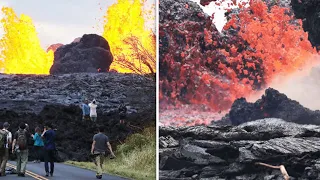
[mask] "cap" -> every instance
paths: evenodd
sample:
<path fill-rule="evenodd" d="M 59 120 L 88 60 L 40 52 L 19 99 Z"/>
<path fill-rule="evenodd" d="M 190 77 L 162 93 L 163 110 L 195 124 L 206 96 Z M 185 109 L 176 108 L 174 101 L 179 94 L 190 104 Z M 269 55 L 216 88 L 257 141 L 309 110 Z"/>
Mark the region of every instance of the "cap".
<path fill-rule="evenodd" d="M 7 128 L 11 125 L 7 122 L 5 122 L 3 125 L 4 128 Z"/>

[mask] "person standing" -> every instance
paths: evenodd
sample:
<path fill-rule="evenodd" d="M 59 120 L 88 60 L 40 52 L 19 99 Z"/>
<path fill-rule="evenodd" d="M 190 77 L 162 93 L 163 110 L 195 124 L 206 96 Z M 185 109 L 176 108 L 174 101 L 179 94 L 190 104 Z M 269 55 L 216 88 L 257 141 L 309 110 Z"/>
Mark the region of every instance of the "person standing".
<path fill-rule="evenodd" d="M 31 135 L 34 141 L 34 151 L 36 159 L 35 159 L 34 163 L 40 163 L 41 161 L 40 162 L 43 147 L 44 145 L 44 143 L 41 137 L 41 131 L 40 127 L 36 127 L 35 129 L 35 133 L 33 136 L 33 134 Z"/>
<path fill-rule="evenodd" d="M 50 176 L 53 176 L 54 170 L 54 161 L 55 157 L 54 156 L 56 148 L 55 144 L 55 140 L 56 134 L 51 124 L 49 123 L 45 126 L 44 131 L 41 136 L 44 140 L 44 158 L 45 166 L 46 176 L 49 176 L 49 167 L 48 163 L 50 162 Z"/>
<path fill-rule="evenodd" d="M 12 148 L 12 153 L 16 153 L 17 157 L 17 170 L 18 176 L 20 176 L 24 177 L 25 175 L 26 166 L 28 161 L 28 137 L 31 137 L 26 129 L 26 127 L 27 127 L 25 123 L 20 123 L 19 128 L 19 130 L 14 134 L 14 138 Z"/>
<path fill-rule="evenodd" d="M 88 105 L 88 100 L 85 100 L 83 104 L 81 106 L 83 114 L 83 120 L 85 121 L 86 120 L 90 120 L 90 107 Z"/>
<path fill-rule="evenodd" d="M 92 102 L 92 103 L 89 104 L 90 110 L 90 117 L 93 122 L 96 122 L 97 118 L 97 111 L 96 113 L 97 106 L 95 98 Z"/>
<path fill-rule="evenodd" d="M 95 163 L 97 167 L 97 171 L 96 178 L 101 179 L 102 177 L 102 167 L 107 149 L 107 147 L 110 151 L 112 157 L 115 157 L 114 152 L 113 154 L 112 148 L 109 142 L 109 138 L 104 134 L 104 129 L 101 125 L 98 129 L 99 133 L 98 133 L 93 136 L 93 142 L 91 148 L 91 155 L 92 153 L 95 157 Z"/>
<path fill-rule="evenodd" d="M 121 103 L 118 108 L 120 119 L 120 124 L 124 124 L 125 122 L 127 110 L 127 108 L 123 101 L 121 101 Z"/>
<path fill-rule="evenodd" d="M 0 176 L 6 176 L 5 172 L 6 164 L 8 160 L 9 154 L 9 146 L 11 145 L 12 141 L 12 135 L 10 131 L 8 131 L 8 129 L 10 126 L 11 125 L 7 122 L 6 121 L 3 125 L 3 129 L 1 130 L 0 131 Z"/>

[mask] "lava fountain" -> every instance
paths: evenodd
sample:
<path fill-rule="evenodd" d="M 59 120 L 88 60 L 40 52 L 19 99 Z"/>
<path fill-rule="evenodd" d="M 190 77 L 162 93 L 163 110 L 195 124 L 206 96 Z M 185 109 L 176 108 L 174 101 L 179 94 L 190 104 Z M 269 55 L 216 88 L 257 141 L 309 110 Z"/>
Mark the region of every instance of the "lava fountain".
<path fill-rule="evenodd" d="M 215 113 L 228 110 L 236 98 L 247 97 L 260 91 L 269 86 L 273 79 L 279 77 L 288 78 L 292 74 L 304 68 L 309 69 L 317 63 L 318 53 L 308 40 L 308 35 L 302 28 L 301 20 L 296 19 L 289 8 L 273 5 L 268 7 L 266 3 L 260 0 L 250 1 L 250 6 L 246 7 L 241 3 L 237 11 L 229 10 L 227 17 L 228 21 L 221 35 L 212 23 L 212 19 L 201 12 L 191 12 L 196 6 L 193 2 L 181 0 L 176 2 L 185 10 L 177 12 L 168 11 L 168 7 L 160 5 L 164 20 L 160 25 L 160 78 L 160 108 L 165 111 L 169 107 L 179 108 L 187 105 L 208 106 L 203 110 L 199 110 L 194 116 L 199 116 L 199 111 L 209 111 Z M 208 123 L 213 119 L 203 119 L 187 123 L 185 118 L 178 123 L 170 118 L 177 125 L 190 125 Z M 186 19 L 173 20 L 170 13 L 179 13 Z M 167 111 L 160 116 L 165 121 Z M 178 113 L 183 114 L 180 109 Z"/>
<path fill-rule="evenodd" d="M 103 36 L 109 43 L 115 59 L 110 68 L 121 73 L 138 73 L 142 74 L 149 73 L 155 73 L 156 65 L 156 61 L 155 36 L 152 31 L 145 27 L 144 13 L 149 11 L 144 10 L 144 1 L 138 0 L 118 0 L 118 2 L 109 7 L 104 18 L 105 18 Z M 5 33 L 0 42 L 0 72 L 7 74 L 48 74 L 53 63 L 54 57 L 54 52 L 61 44 L 54 45 L 49 47 L 47 52 L 41 47 L 39 39 L 37 35 L 36 29 L 32 21 L 31 17 L 23 14 L 19 17 L 17 16 L 12 8 L 5 7 L 1 9 L 5 16 L 1 21 Z"/>
<path fill-rule="evenodd" d="M 2 39 L 0 39 L 0 69 L 3 73 L 10 74 L 49 74 L 49 70 L 53 62 L 54 56 L 53 51 L 46 52 L 46 51 L 42 49 L 36 30 L 31 18 L 29 16 L 22 14 L 19 18 L 15 13 L 12 8 L 5 7 L 1 9 L 5 17 L 1 21 L 3 28 L 5 33 Z"/>
<path fill-rule="evenodd" d="M 129 73 L 133 72 L 138 73 L 150 73 L 155 72 L 156 66 L 156 58 L 155 37 L 152 31 L 146 28 L 145 25 L 144 12 L 143 14 L 144 1 L 138 0 L 128 1 L 130 0 L 118 0 L 118 2 L 109 7 L 106 14 L 104 18 L 105 22 L 103 36 L 106 40 L 107 39 L 110 45 L 112 54 L 114 55 L 114 62 L 112 63 L 110 68 L 123 73 Z"/>

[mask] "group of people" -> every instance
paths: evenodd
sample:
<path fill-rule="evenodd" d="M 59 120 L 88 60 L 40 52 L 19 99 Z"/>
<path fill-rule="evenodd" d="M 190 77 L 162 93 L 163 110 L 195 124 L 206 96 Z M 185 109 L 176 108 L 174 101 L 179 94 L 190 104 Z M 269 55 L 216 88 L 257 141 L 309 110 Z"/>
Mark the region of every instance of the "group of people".
<path fill-rule="evenodd" d="M 95 98 L 90 104 L 87 99 L 86 101 L 85 99 L 84 103 L 79 106 L 82 108 L 83 115 L 83 119 L 84 121 L 86 120 L 90 120 L 90 119 L 94 122 L 96 122 L 97 118 L 97 111 L 96 113 L 97 105 Z"/>
<path fill-rule="evenodd" d="M 33 163 L 40 163 L 41 155 L 44 150 L 44 164 L 45 168 L 46 176 L 53 176 L 54 170 L 54 164 L 56 147 L 55 142 L 56 133 L 53 129 L 52 125 L 48 123 L 44 126 L 43 133 L 39 127 L 35 127 L 35 133 L 30 135 L 28 124 L 24 123 L 20 123 L 18 131 L 15 132 L 13 136 L 9 130 L 10 125 L 7 121 L 3 125 L 3 129 L 0 129 L 0 176 L 6 176 L 6 166 L 9 156 L 9 152 L 11 148 L 12 153 L 16 155 L 17 159 L 17 172 L 18 176 L 24 177 L 28 160 L 29 153 L 28 146 L 31 136 L 34 141 L 34 151 L 36 159 Z M 98 127 L 98 133 L 93 136 L 93 142 L 91 146 L 91 153 L 94 157 L 94 161 L 97 168 L 96 178 L 101 179 L 102 177 L 102 168 L 107 150 L 109 149 L 112 158 L 116 157 L 113 152 L 111 146 L 109 142 L 109 138 L 104 134 L 104 127 L 100 126 L 102 127 Z M 49 167 L 49 162 L 50 164 L 50 170 Z"/>
<path fill-rule="evenodd" d="M 13 155 L 14 153 L 17 158 L 17 172 L 18 176 L 25 176 L 26 166 L 27 166 L 29 153 L 28 146 L 29 142 L 32 138 L 34 142 L 33 145 L 33 150 L 35 159 L 33 163 L 39 163 L 43 153 L 44 164 L 46 176 L 53 176 L 54 170 L 54 164 L 56 148 L 55 141 L 56 133 L 51 124 L 47 123 L 44 127 L 42 132 L 40 127 L 35 127 L 35 133 L 33 134 L 30 133 L 28 124 L 24 123 L 20 123 L 18 131 L 15 132 L 13 136 L 9 130 L 10 125 L 7 121 L 3 125 L 3 129 L 0 129 L 0 176 L 5 176 L 5 170 L 6 166 L 9 156 L 10 148 Z M 93 155 L 95 164 L 97 167 L 97 171 L 96 178 L 101 179 L 102 177 L 102 167 L 105 157 L 108 148 L 111 154 L 111 158 L 115 158 L 113 151 L 109 142 L 109 138 L 104 134 L 104 127 L 100 126 L 102 127 L 98 127 L 98 133 L 93 136 L 93 142 L 91 146 L 91 154 Z M 88 104 L 88 100 L 86 100 L 81 106 L 83 113 L 83 120 L 91 120 L 96 123 L 97 117 L 97 111 L 96 113 L 97 105 L 96 100 L 94 100 Z M 124 124 L 126 116 L 127 109 L 123 102 L 118 108 L 120 117 L 120 124 Z M 49 162 L 50 164 L 50 170 L 49 167 Z"/>
<path fill-rule="evenodd" d="M 19 129 L 15 132 L 13 136 L 9 130 L 10 125 L 7 121 L 3 125 L 3 129 L 0 130 L 0 165 L 1 163 L 0 172 L 0 176 L 6 176 L 5 170 L 7 161 L 8 161 L 10 148 L 13 155 L 15 154 L 17 158 L 17 168 L 16 168 L 18 176 L 24 177 L 25 175 L 26 168 L 28 161 L 29 152 L 28 145 L 31 138 L 34 140 L 34 150 L 36 158 L 35 162 L 39 163 L 42 150 L 44 153 L 44 164 L 45 168 L 46 176 L 53 176 L 54 170 L 54 156 L 56 147 L 55 146 L 55 140 L 56 134 L 52 127 L 51 123 L 47 123 L 44 127 L 43 132 L 40 131 L 42 130 L 38 127 L 35 128 L 35 133 L 33 134 L 30 133 L 28 124 L 24 123 L 19 123 Z M 50 164 L 50 172 L 49 169 L 49 162 Z"/>
<path fill-rule="evenodd" d="M 90 104 L 88 100 L 85 100 L 80 106 L 82 110 L 82 118 L 84 121 L 89 120 L 93 120 L 91 121 L 96 122 L 97 118 L 97 103 L 95 99 L 91 102 Z M 122 101 L 118 108 L 119 113 L 120 117 L 120 124 L 124 124 L 125 122 L 126 115 L 127 111 L 127 108 L 123 101 Z"/>

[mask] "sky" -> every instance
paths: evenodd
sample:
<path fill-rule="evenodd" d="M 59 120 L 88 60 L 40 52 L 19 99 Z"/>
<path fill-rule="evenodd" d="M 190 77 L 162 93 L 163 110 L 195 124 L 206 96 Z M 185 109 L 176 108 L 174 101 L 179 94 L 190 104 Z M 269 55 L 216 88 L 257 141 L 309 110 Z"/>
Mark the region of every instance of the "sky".
<path fill-rule="evenodd" d="M 222 6 L 218 6 L 213 2 L 212 1 L 209 5 L 205 6 L 200 5 L 200 0 L 190 0 L 196 2 L 197 2 L 201 8 L 202 8 L 205 13 L 211 16 L 214 12 L 215 13 L 213 22 L 215 25 L 217 29 L 217 30 L 221 32 L 223 28 L 227 21 L 227 20 L 224 14 L 226 11 L 226 7 L 228 7 L 228 5 L 226 4 L 233 2 L 230 0 L 225 0 L 222 4 Z M 237 0 L 237 3 L 243 2 L 247 2 L 250 0 Z M 238 6 L 232 6 L 232 8 L 236 8 Z"/>
<path fill-rule="evenodd" d="M 42 47 L 45 48 L 52 44 L 58 43 L 67 44 L 72 42 L 75 38 L 80 37 L 84 34 L 93 33 L 102 34 L 103 17 L 105 14 L 108 7 L 117 2 L 117 0 L 53 0 L 55 1 L 43 0 L 0 0 L 0 7 L 5 6 L 13 8 L 13 9 L 17 15 L 24 14 L 29 16 L 33 19 Z M 146 0 L 146 6 L 150 7 L 153 4 L 155 4 L 155 0 Z M 150 28 L 154 26 L 155 30 L 155 22 L 150 22 L 146 25 Z M 3 30 L 0 26 L 0 39 L 3 35 Z M 3 16 L 0 11 L 0 20 Z"/>

